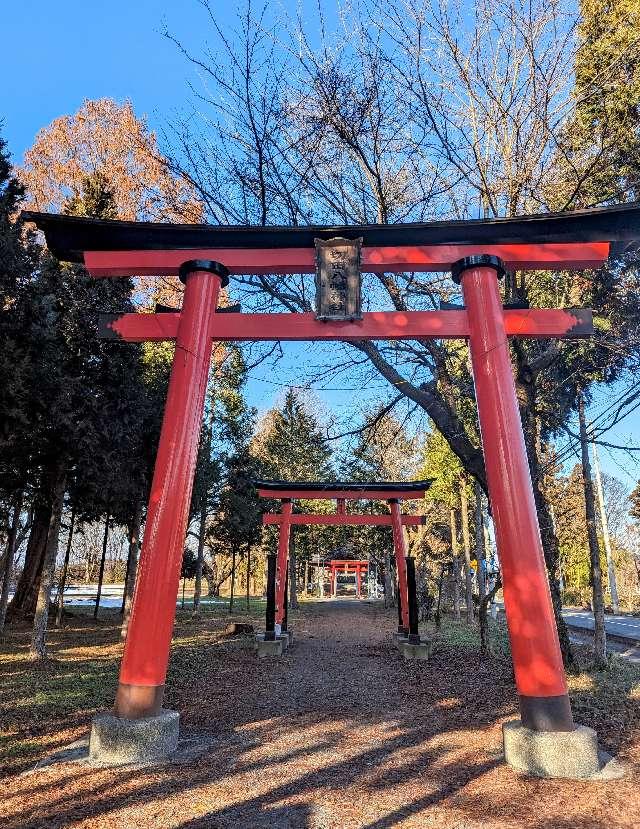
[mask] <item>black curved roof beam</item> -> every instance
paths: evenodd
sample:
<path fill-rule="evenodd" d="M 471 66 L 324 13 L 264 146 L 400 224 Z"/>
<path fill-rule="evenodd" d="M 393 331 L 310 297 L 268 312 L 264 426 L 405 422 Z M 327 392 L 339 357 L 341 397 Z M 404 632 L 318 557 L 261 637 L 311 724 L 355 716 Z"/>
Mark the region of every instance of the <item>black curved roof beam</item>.
<path fill-rule="evenodd" d="M 637 250 L 640 243 L 640 202 L 616 206 L 509 218 L 382 225 L 286 227 L 280 226 L 227 226 L 116 221 L 25 211 L 22 220 L 34 222 L 44 233 L 51 252 L 64 261 L 85 262 L 95 276 L 112 276 L 146 273 L 174 273 L 179 258 L 191 258 L 181 252 L 226 252 L 226 259 L 220 258 L 235 273 L 267 272 L 278 273 L 308 272 L 315 269 L 314 240 L 339 236 L 363 239 L 363 271 L 413 269 L 436 270 L 473 250 L 461 251 L 465 247 L 497 252 L 489 248 L 503 247 L 504 261 L 525 267 L 550 268 L 553 260 L 541 259 L 537 250 L 527 259 L 526 249 L 514 252 L 515 259 L 510 259 L 509 246 L 546 246 L 583 245 L 586 252 L 582 260 L 567 249 L 557 249 L 556 266 L 590 267 L 623 250 Z M 113 267 L 100 266 L 98 253 L 121 252 Z M 123 258 L 124 252 L 153 252 L 159 254 L 131 259 Z M 161 252 L 173 252 L 175 256 L 162 260 Z M 435 248 L 437 252 L 425 258 L 424 250 Z M 243 257 L 233 256 L 232 251 L 244 251 Z M 415 257 L 416 248 L 422 249 L 422 257 Z M 603 245 L 596 254 L 592 245 Z M 251 252 L 258 256 L 252 261 Z"/>
<path fill-rule="evenodd" d="M 328 500 L 339 499 L 393 500 L 398 499 L 421 499 L 434 481 L 430 479 L 408 482 L 310 482 L 271 480 L 261 480 L 255 479 L 253 483 L 261 497 L 270 498 L 277 498 L 324 499 Z"/>

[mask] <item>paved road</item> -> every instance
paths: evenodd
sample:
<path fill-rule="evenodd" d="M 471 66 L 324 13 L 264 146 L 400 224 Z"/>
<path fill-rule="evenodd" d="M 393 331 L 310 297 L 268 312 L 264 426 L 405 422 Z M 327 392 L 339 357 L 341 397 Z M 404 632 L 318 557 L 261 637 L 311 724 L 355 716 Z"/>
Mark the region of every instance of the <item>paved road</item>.
<path fill-rule="evenodd" d="M 605 620 L 606 632 L 611 635 L 634 641 L 640 642 L 640 617 L 634 617 L 623 615 L 606 615 Z M 584 630 L 594 630 L 594 624 L 593 614 L 589 611 L 578 609 L 564 609 L 563 616 L 567 624 L 572 627 Z"/>
<path fill-rule="evenodd" d="M 606 614 L 605 619 L 606 632 L 610 635 L 634 642 L 640 643 L 640 617 Z M 578 608 L 564 608 L 563 617 L 568 625 L 572 628 L 585 631 L 594 631 L 594 625 L 593 612 Z M 497 603 L 500 612 L 504 612 L 504 606 L 502 602 Z"/>

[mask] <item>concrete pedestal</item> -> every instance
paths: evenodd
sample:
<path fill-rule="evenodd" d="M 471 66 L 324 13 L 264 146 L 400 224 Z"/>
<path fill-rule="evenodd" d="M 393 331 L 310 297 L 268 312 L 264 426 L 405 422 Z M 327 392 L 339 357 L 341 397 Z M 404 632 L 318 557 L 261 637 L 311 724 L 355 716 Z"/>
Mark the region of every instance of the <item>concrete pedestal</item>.
<path fill-rule="evenodd" d="M 264 633 L 258 633 L 255 638 L 255 647 L 259 658 L 264 658 L 270 656 L 282 656 L 284 650 L 288 647 L 289 641 L 286 634 L 278 634 L 275 639 L 267 640 Z"/>
<path fill-rule="evenodd" d="M 92 722 L 89 749 L 89 760 L 106 765 L 151 764 L 167 761 L 177 748 L 179 733 L 179 714 L 175 711 L 163 709 L 158 715 L 135 720 L 122 719 L 110 714 L 97 715 Z"/>
<path fill-rule="evenodd" d="M 393 643 L 397 645 L 399 642 L 404 641 L 407 639 L 407 633 L 397 631 L 392 634 L 392 639 Z"/>
<path fill-rule="evenodd" d="M 538 777 L 581 779 L 589 778 L 601 772 L 596 731 L 585 726 L 577 726 L 575 730 L 570 732 L 539 732 L 523 727 L 519 719 L 503 724 L 503 740 L 505 761 L 516 769 Z"/>
<path fill-rule="evenodd" d="M 427 661 L 430 655 L 431 649 L 431 640 L 421 640 L 418 642 L 413 642 L 408 639 L 398 641 L 398 649 L 405 659 L 412 659 L 424 661 Z"/>
<path fill-rule="evenodd" d="M 288 630 L 286 631 L 282 631 L 278 636 L 278 638 L 281 638 L 283 642 L 283 647 L 286 651 L 293 643 L 293 631 Z"/>

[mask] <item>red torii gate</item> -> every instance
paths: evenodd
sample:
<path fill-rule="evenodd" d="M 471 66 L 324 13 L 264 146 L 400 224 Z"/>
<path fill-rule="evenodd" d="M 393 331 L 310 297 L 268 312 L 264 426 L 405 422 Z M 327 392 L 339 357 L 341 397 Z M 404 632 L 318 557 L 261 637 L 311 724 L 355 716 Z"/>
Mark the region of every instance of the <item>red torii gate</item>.
<path fill-rule="evenodd" d="M 369 561 L 365 560 L 332 559 L 329 563 L 329 567 L 331 571 L 330 579 L 331 589 L 331 596 L 335 598 L 337 594 L 338 575 L 341 573 L 348 575 L 354 573 L 356 580 L 356 597 L 360 599 L 362 591 L 362 582 L 363 570 L 368 572 L 369 566 Z"/>
<path fill-rule="evenodd" d="M 401 515 L 400 500 L 423 499 L 431 484 L 430 480 L 410 482 L 367 483 L 341 482 L 321 483 L 273 481 L 255 481 L 259 496 L 263 498 L 281 500 L 280 513 L 265 513 L 262 520 L 265 525 L 279 524 L 279 538 L 276 577 L 276 625 L 282 625 L 285 613 L 284 600 L 291 525 L 311 525 L 342 526 L 351 525 L 392 526 L 402 623 L 398 632 L 408 633 L 409 625 L 406 562 L 407 550 L 403 527 L 425 525 L 425 516 Z M 390 515 L 349 514 L 346 510 L 346 500 L 384 500 L 390 505 Z M 336 500 L 336 512 L 332 514 L 293 514 L 293 503 L 294 499 L 315 500 Z"/>
<path fill-rule="evenodd" d="M 509 336 L 541 338 L 590 336 L 590 311 L 503 308 L 498 281 L 506 269 L 578 269 L 600 267 L 614 250 L 637 246 L 640 204 L 506 219 L 347 227 L 237 227 L 120 222 L 29 212 L 22 215 L 44 231 L 50 251 L 64 261 L 83 262 L 93 276 L 179 275 L 186 287 L 180 313 L 110 315 L 106 334 L 126 341 L 175 340 L 176 346 L 151 492 L 137 580 L 114 711 L 123 722 L 156 715 L 161 709 L 202 413 L 213 340 L 329 340 L 467 338 L 469 345 L 488 484 L 503 580 L 503 590 L 522 724 L 533 731 L 572 732 L 574 728 L 545 566 L 507 340 Z M 314 272 L 316 260 L 315 240 L 362 237 L 362 272 L 448 271 L 461 286 L 465 308 L 457 310 L 365 313 L 359 319 L 325 322 L 308 314 L 215 314 L 219 292 L 230 274 L 281 274 Z"/>

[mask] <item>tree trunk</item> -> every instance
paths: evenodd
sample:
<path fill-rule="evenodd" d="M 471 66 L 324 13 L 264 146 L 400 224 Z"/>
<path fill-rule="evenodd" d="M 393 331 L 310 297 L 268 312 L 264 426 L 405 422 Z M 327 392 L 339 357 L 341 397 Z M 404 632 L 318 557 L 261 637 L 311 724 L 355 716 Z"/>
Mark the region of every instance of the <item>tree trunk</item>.
<path fill-rule="evenodd" d="M 234 598 L 235 583 L 236 571 L 236 551 L 235 546 L 232 551 L 232 559 L 231 580 L 230 591 L 229 612 L 231 613 L 233 608 Z"/>
<path fill-rule="evenodd" d="M 194 615 L 198 615 L 200 605 L 202 585 L 202 578 L 204 558 L 204 552 L 206 528 L 207 508 L 206 498 L 204 498 L 200 514 L 200 518 L 198 534 L 198 542 L 195 579 L 193 606 L 193 611 Z"/>
<path fill-rule="evenodd" d="M 8 534 L 3 572 L 2 577 L 2 589 L 0 595 L 0 633 L 4 630 L 10 586 L 15 555 L 17 536 L 22 508 L 23 500 L 23 492 L 22 490 L 16 495 L 14 505 L 13 514 Z"/>
<path fill-rule="evenodd" d="M 595 441 L 593 447 L 596 488 L 598 499 L 602 532 L 606 556 L 608 577 L 608 583 L 613 613 L 619 613 L 619 603 L 615 567 L 611 547 L 611 543 L 605 506 L 604 495 L 597 450 Z"/>
<path fill-rule="evenodd" d="M 459 548 L 457 532 L 456 510 L 452 508 L 450 510 L 450 523 L 452 554 L 453 595 L 453 602 L 454 618 L 459 621 L 461 617 L 460 610 L 460 565 Z"/>
<path fill-rule="evenodd" d="M 391 564 L 391 554 L 390 550 L 387 546 L 385 549 L 384 568 L 384 604 L 385 608 L 391 607 L 395 605 L 392 587 Z"/>
<path fill-rule="evenodd" d="M 490 654 L 490 643 L 488 633 L 488 621 L 487 612 L 489 604 L 494 600 L 496 594 L 502 585 L 499 573 L 491 590 L 485 593 L 480 602 L 479 609 L 480 641 L 480 651 L 483 656 Z"/>
<path fill-rule="evenodd" d="M 8 616 L 21 615 L 29 616 L 34 613 L 38 598 L 38 589 L 46 551 L 47 539 L 52 512 L 51 502 L 46 492 L 40 491 L 36 495 L 39 500 L 34 509 L 34 517 L 27 545 L 24 566 L 16 587 L 15 593 L 8 607 Z"/>
<path fill-rule="evenodd" d="M 479 596 L 481 602 L 486 593 L 486 568 L 485 534 L 483 505 L 483 495 L 482 490 L 478 482 L 474 480 L 475 514 L 474 518 L 475 530 L 475 547 L 476 559 L 478 567 L 477 572 L 477 576 Z"/>
<path fill-rule="evenodd" d="M 297 588 L 297 560 L 295 542 L 295 533 L 292 526 L 289 556 L 289 608 L 294 609 L 298 609 Z"/>
<path fill-rule="evenodd" d="M 142 517 L 142 503 L 141 499 L 136 499 L 129 527 L 129 546 L 125 582 L 121 611 L 123 617 L 121 627 L 121 639 L 126 639 L 131 610 L 136 579 L 140 544 L 140 533 Z"/>
<path fill-rule="evenodd" d="M 203 567 L 203 578 L 207 586 L 207 597 L 215 597 L 219 595 L 219 591 L 216 586 L 215 582 L 210 571 L 207 567 Z"/>
<path fill-rule="evenodd" d="M 68 538 L 65 552 L 65 556 L 58 588 L 56 620 L 56 626 L 60 627 L 62 624 L 64 608 L 64 592 L 66 585 L 68 567 L 74 531 L 76 510 L 72 505 Z"/>
<path fill-rule="evenodd" d="M 109 532 L 109 524 L 110 516 L 109 509 L 107 509 L 103 539 L 101 558 L 98 577 L 97 592 L 93 616 L 97 621 L 100 601 L 101 598 L 102 586 L 106 556 Z"/>
<path fill-rule="evenodd" d="M 584 398 L 580 393 L 578 403 L 583 481 L 588 540 L 590 559 L 590 571 L 592 586 L 594 625 L 594 664 L 596 668 L 606 667 L 607 661 L 606 634 L 600 551 L 597 536 L 595 518 L 595 499 L 591 474 L 591 468 L 588 447 L 588 439 L 584 408 Z"/>
<path fill-rule="evenodd" d="M 468 624 L 472 624 L 474 619 L 473 600 L 473 589 L 471 571 L 471 550 L 468 515 L 468 502 L 466 486 L 466 476 L 462 473 L 460 481 L 461 518 L 463 541 L 465 569 L 465 590 L 466 612 L 466 620 Z"/>
<path fill-rule="evenodd" d="M 54 482 L 51 500 L 51 513 L 44 559 L 41 574 L 36 607 L 34 617 L 33 631 L 30 650 L 30 657 L 35 660 L 41 660 L 46 658 L 46 639 L 50 600 L 50 596 L 53 584 L 58 548 L 58 543 L 66 480 L 66 474 L 60 469 Z"/>
<path fill-rule="evenodd" d="M 442 565 L 438 582 L 438 590 L 436 607 L 435 616 L 435 629 L 438 631 L 441 627 L 441 609 L 443 586 L 444 581 L 445 565 Z"/>
<path fill-rule="evenodd" d="M 246 578 L 246 608 L 248 612 L 250 609 L 250 585 L 251 563 L 251 545 L 247 545 L 247 555 Z"/>

